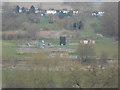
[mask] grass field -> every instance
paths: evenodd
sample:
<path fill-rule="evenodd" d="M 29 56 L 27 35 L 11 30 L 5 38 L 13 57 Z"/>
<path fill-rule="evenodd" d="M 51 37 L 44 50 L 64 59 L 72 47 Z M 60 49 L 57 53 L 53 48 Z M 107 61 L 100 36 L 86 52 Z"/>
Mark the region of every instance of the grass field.
<path fill-rule="evenodd" d="M 18 43 L 26 43 L 30 41 L 18 40 L 3 40 L 2 43 L 2 58 L 10 58 L 8 59 L 13 58 L 20 58 L 20 57 L 25 55 L 20 55 L 16 53 L 16 49 L 20 47 L 16 45 L 20 44 Z"/>
<path fill-rule="evenodd" d="M 98 38 L 96 41 L 95 47 L 96 55 L 99 56 L 100 56 L 102 52 L 104 52 L 108 53 L 109 58 L 113 58 L 114 55 L 118 55 L 118 44 L 110 39 L 106 38 Z M 22 57 L 20 55 L 16 53 L 16 49 L 20 47 L 16 45 L 20 44 L 18 43 L 26 43 L 31 41 L 14 40 L 3 40 L 2 45 L 2 53 L 3 57 L 8 55 L 9 56 L 13 56 L 17 57 L 15 56 L 20 57 L 18 56 Z M 78 46 L 74 45 L 68 45 L 64 46 L 60 46 L 48 47 L 51 48 L 63 48 L 72 49 L 76 49 L 77 51 Z M 59 40 L 45 40 L 45 42 L 57 45 L 59 45 Z M 78 40 L 72 40 L 69 42 L 73 43 L 77 43 L 80 41 Z"/>

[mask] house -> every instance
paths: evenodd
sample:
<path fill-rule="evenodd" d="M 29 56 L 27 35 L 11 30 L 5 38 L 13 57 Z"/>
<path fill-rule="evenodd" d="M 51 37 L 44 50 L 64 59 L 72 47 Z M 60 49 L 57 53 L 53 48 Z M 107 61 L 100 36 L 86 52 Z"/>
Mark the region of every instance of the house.
<path fill-rule="evenodd" d="M 22 13 L 22 8 L 19 8 L 19 13 Z"/>
<path fill-rule="evenodd" d="M 80 43 L 87 44 L 95 44 L 97 42 L 94 40 L 81 40 Z"/>
<path fill-rule="evenodd" d="M 36 14 L 40 12 L 39 9 L 40 8 L 35 8 L 35 12 Z"/>
<path fill-rule="evenodd" d="M 65 9 L 64 9 L 61 11 L 65 14 L 68 14 L 69 12 L 69 10 Z"/>
<path fill-rule="evenodd" d="M 88 40 L 84 40 L 83 42 L 84 44 L 88 44 L 89 41 Z"/>
<path fill-rule="evenodd" d="M 100 16 L 103 16 L 104 12 L 98 12 L 99 17 Z"/>
<path fill-rule="evenodd" d="M 89 40 L 80 40 L 80 43 L 83 44 L 88 44 L 89 42 Z"/>
<path fill-rule="evenodd" d="M 92 16 L 103 16 L 104 12 L 98 11 L 100 12 L 96 12 L 96 11 L 92 13 Z"/>
<path fill-rule="evenodd" d="M 53 9 L 48 9 L 50 10 L 46 10 L 46 14 L 53 14 L 53 15 L 57 13 L 57 11 Z"/>
<path fill-rule="evenodd" d="M 96 11 L 92 12 L 92 16 L 96 16 L 96 17 L 100 15 L 97 13 L 99 12 Z"/>
<path fill-rule="evenodd" d="M 77 10 L 73 10 L 73 15 L 75 15 L 79 13 L 79 11 Z"/>
<path fill-rule="evenodd" d="M 46 12 L 46 10 L 39 9 L 39 12 L 41 16 L 45 16 Z"/>
<path fill-rule="evenodd" d="M 52 8 L 48 9 L 44 10 L 46 9 L 41 9 L 37 7 L 31 6 L 31 8 L 30 9 L 22 7 L 21 9 L 19 6 L 16 6 L 16 8 L 14 12 L 12 13 L 17 13 L 15 12 L 20 13 L 29 13 L 27 14 L 32 13 L 38 14 L 38 12 L 41 16 L 45 16 L 50 14 L 54 15 L 59 14 L 57 15 L 61 14 L 61 17 L 63 14 L 63 16 L 67 15 L 70 16 L 75 15 L 79 13 L 80 13 L 78 9 L 73 10 L 71 9 L 72 10 L 64 9 L 56 9 L 56 10 Z M 99 13 L 102 17 L 103 12 L 99 12 Z M 93 16 L 94 14 L 94 16 L 98 14 L 92 13 Z"/>
<path fill-rule="evenodd" d="M 91 44 L 95 44 L 96 42 L 97 41 L 93 40 L 92 39 Z"/>

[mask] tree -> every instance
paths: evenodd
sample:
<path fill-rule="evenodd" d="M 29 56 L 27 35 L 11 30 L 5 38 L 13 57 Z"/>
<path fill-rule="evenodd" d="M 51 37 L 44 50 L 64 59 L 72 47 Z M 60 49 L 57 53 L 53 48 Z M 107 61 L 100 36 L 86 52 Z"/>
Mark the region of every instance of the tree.
<path fill-rule="evenodd" d="M 91 60 L 96 59 L 94 58 L 95 54 L 94 47 L 92 45 L 88 44 L 80 44 L 78 50 L 78 59 L 82 62 L 89 62 Z"/>
<path fill-rule="evenodd" d="M 78 21 L 78 29 L 81 29 L 83 26 L 83 24 L 81 20 L 79 23 Z"/>
<path fill-rule="evenodd" d="M 54 23 L 54 15 L 50 14 L 49 16 L 48 14 L 48 22 L 50 23 Z"/>
<path fill-rule="evenodd" d="M 30 13 L 35 13 L 35 7 L 32 5 L 30 9 Z"/>
<path fill-rule="evenodd" d="M 76 29 L 77 25 L 76 21 L 73 25 L 73 28 Z"/>
<path fill-rule="evenodd" d="M 19 13 L 20 6 L 19 8 L 18 4 L 15 9 L 15 12 L 18 13 Z"/>
<path fill-rule="evenodd" d="M 105 63 L 103 64 L 107 63 L 108 55 L 106 52 L 102 52 L 101 55 L 100 60 L 101 58 L 102 63 Z"/>
<path fill-rule="evenodd" d="M 25 13 L 26 13 L 26 10 L 23 6 L 22 8 L 22 12 Z"/>
<path fill-rule="evenodd" d="M 82 21 L 77 22 L 73 23 L 73 28 L 79 30 L 83 27 L 83 25 Z"/>
<path fill-rule="evenodd" d="M 62 12 L 61 11 L 58 15 L 58 17 L 61 19 L 63 19 L 68 15 Z"/>

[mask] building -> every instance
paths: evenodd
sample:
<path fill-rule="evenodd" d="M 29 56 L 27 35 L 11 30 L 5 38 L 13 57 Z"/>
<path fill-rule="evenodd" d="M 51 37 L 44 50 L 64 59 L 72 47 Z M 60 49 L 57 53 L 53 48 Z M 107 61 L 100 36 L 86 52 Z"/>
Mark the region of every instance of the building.
<path fill-rule="evenodd" d="M 66 38 L 67 37 L 60 37 L 60 45 L 66 45 L 66 40 L 67 42 Z"/>
<path fill-rule="evenodd" d="M 35 8 L 35 12 L 36 14 L 40 12 L 39 8 Z"/>
<path fill-rule="evenodd" d="M 65 9 L 64 9 L 61 11 L 65 14 L 68 14 L 69 12 L 69 10 Z"/>
<path fill-rule="evenodd" d="M 55 15 L 57 12 L 57 11 L 53 9 L 48 9 L 50 10 L 46 10 L 46 14 L 51 14 Z"/>
<path fill-rule="evenodd" d="M 60 9 L 56 9 L 56 10 L 52 8 L 48 9 L 41 9 L 37 7 L 31 6 L 31 8 L 30 9 L 26 8 L 22 7 L 24 8 L 20 8 L 19 6 L 16 6 L 16 8 L 14 12 L 12 13 L 17 13 L 15 12 L 20 13 L 31 13 L 40 14 L 41 16 L 45 16 L 50 14 L 54 15 L 58 15 L 62 13 L 63 14 L 64 14 L 68 15 L 66 14 L 75 15 L 79 13 L 80 13 L 78 9 L 73 10 L 71 9 L 67 9 L 63 7 L 63 10 L 62 8 Z M 102 13 L 104 12 L 99 12 L 99 13 L 102 17 Z M 94 11 L 92 14 L 93 16 L 97 15 L 97 14 L 94 15 Z"/>
<path fill-rule="evenodd" d="M 19 13 L 22 13 L 22 8 L 20 8 L 19 11 Z"/>
<path fill-rule="evenodd" d="M 79 13 L 79 11 L 77 10 L 73 10 L 73 15 L 75 15 Z"/>
<path fill-rule="evenodd" d="M 104 12 L 98 11 L 100 12 L 94 12 L 93 11 L 92 16 L 103 16 Z"/>
<path fill-rule="evenodd" d="M 85 44 L 96 44 L 96 41 L 94 40 L 80 40 L 81 45 L 82 43 Z"/>

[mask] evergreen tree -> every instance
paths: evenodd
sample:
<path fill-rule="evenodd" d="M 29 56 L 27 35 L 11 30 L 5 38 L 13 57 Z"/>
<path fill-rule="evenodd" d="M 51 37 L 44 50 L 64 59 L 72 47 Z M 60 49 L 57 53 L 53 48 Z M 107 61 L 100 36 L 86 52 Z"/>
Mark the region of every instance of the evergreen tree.
<path fill-rule="evenodd" d="M 15 9 L 15 12 L 18 13 L 19 13 L 20 6 L 19 8 L 18 4 Z"/>
<path fill-rule="evenodd" d="M 30 13 L 35 13 L 35 7 L 32 5 L 30 9 Z"/>
<path fill-rule="evenodd" d="M 26 10 L 23 6 L 22 8 L 22 12 L 25 13 L 26 13 Z"/>

